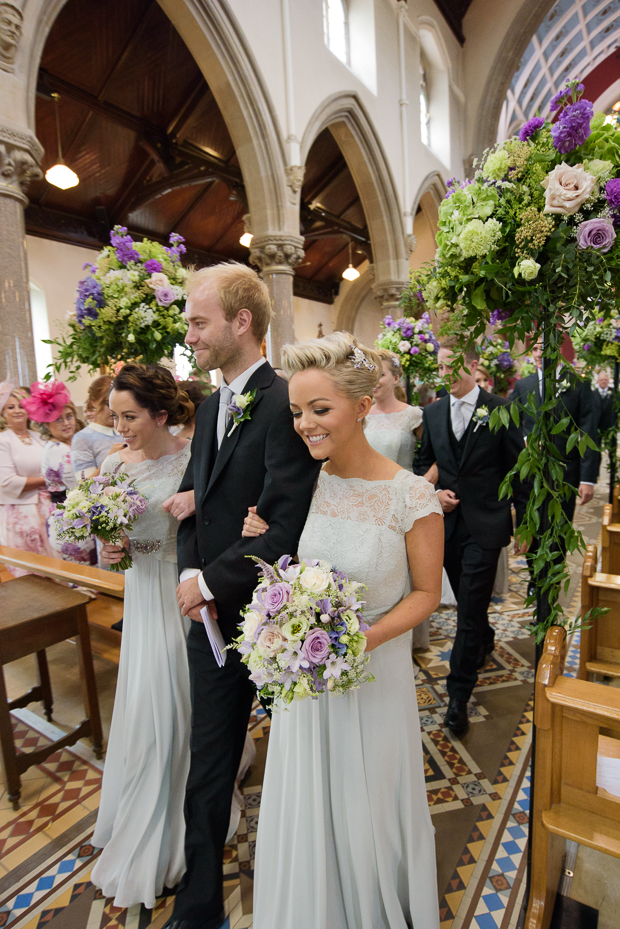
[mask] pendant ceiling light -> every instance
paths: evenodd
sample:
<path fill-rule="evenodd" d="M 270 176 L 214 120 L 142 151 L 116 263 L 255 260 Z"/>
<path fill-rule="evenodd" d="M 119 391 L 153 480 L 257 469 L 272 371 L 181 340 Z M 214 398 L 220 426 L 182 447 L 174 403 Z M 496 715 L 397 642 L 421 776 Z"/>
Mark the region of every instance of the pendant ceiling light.
<path fill-rule="evenodd" d="M 240 244 L 244 246 L 249 248 L 253 237 L 252 233 L 246 232 L 239 239 Z"/>
<path fill-rule="evenodd" d="M 51 184 L 63 190 L 76 186 L 80 182 L 77 174 L 68 167 L 64 162 L 62 154 L 59 114 L 59 100 L 60 98 L 58 93 L 51 93 L 55 103 L 55 113 L 57 133 L 58 155 L 58 162 L 46 171 L 45 178 Z"/>
<path fill-rule="evenodd" d="M 359 271 L 352 266 L 352 243 L 350 239 L 349 244 L 349 264 L 347 268 L 343 271 L 342 277 L 347 280 L 350 281 L 356 280 L 360 275 Z"/>

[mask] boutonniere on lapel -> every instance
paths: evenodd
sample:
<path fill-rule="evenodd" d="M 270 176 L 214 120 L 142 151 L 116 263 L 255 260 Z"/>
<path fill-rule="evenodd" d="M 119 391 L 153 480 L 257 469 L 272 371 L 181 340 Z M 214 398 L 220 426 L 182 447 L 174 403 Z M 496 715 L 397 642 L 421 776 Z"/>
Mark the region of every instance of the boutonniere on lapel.
<path fill-rule="evenodd" d="M 484 406 L 479 406 L 474 412 L 473 417 L 475 425 L 473 431 L 476 432 L 479 427 L 482 426 L 488 425 L 489 419 L 489 412 L 488 407 Z"/>
<path fill-rule="evenodd" d="M 556 383 L 556 392 L 558 396 L 563 393 L 569 390 L 571 386 L 571 382 L 569 377 L 565 374 L 560 377 Z"/>
<path fill-rule="evenodd" d="M 246 393 L 233 395 L 232 401 L 227 408 L 233 423 L 227 435 L 230 437 L 237 427 L 244 421 L 250 419 L 251 411 L 257 393 L 256 388 Z"/>

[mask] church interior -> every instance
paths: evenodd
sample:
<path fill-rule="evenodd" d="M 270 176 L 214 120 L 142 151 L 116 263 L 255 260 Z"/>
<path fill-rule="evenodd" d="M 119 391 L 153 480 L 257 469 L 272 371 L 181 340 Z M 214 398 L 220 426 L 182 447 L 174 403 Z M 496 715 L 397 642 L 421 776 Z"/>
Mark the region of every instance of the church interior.
<path fill-rule="evenodd" d="M 84 270 L 109 243 L 115 227 L 166 247 L 174 233 L 185 240 L 184 266 L 204 267 L 231 260 L 255 267 L 266 284 L 276 313 L 263 350 L 277 369 L 283 344 L 346 330 L 373 347 L 385 316 L 397 318 L 410 275 L 434 259 L 440 211 L 451 178 L 467 178 L 487 149 L 516 135 L 569 80 L 580 78 L 586 99 L 620 132 L 620 0 L 210 0 L 0 0 L 0 380 L 26 386 L 42 379 L 57 357 Z M 413 651 L 428 803 L 435 832 L 441 929 L 616 929 L 620 924 L 620 637 L 620 490 L 611 456 L 605 452 L 591 502 L 577 509 L 574 523 L 584 546 L 566 557 L 571 583 L 560 595 L 569 635 L 535 644 L 526 557 L 509 550 L 504 582 L 493 594 L 489 616 L 497 637 L 468 707 L 469 730 L 459 739 L 445 727 L 446 679 L 456 627 L 456 604 L 443 604 L 431 615 L 429 644 Z M 164 892 L 154 906 L 117 907 L 89 879 L 101 851 L 93 843 L 121 649 L 124 583 L 122 575 L 9 547 L 0 534 L 0 752 L 0 926 L 32 929 L 162 929 L 173 912 L 174 894 Z M 257 700 L 248 725 L 257 756 L 239 784 L 242 817 L 224 855 L 225 929 L 251 929 L 255 847 L 271 722 Z M 72 596 L 59 621 L 51 619 L 45 586 L 32 590 L 32 607 L 11 593 L 15 568 Z M 78 411 L 84 410 L 94 372 L 83 365 L 72 381 L 59 369 Z M 194 370 L 180 346 L 165 364 L 184 382 Z M 49 181 L 49 170 L 60 163 L 78 178 L 65 187 Z M 594 628 L 579 623 L 594 603 L 609 609 Z M 22 606 L 40 618 L 13 635 Z M 596 785 L 601 757 L 610 767 L 607 789 Z M 222 377 L 213 370 L 207 388 L 215 391 Z M 431 310 L 429 324 L 438 332 L 440 314 Z"/>

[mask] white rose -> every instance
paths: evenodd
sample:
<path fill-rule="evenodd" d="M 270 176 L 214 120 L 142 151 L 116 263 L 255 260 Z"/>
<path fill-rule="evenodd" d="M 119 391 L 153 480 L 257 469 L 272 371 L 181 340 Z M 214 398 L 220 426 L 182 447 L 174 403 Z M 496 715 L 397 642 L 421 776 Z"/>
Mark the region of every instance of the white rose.
<path fill-rule="evenodd" d="M 541 183 L 545 190 L 545 212 L 571 215 L 577 212 L 582 205 L 591 195 L 596 185 L 596 178 L 591 174 L 585 171 L 581 164 L 572 167 L 564 162 L 555 167 Z"/>
<path fill-rule="evenodd" d="M 253 641 L 256 630 L 261 622 L 261 617 L 256 611 L 249 611 L 245 616 L 243 627 L 243 633 L 245 640 Z"/>
<path fill-rule="evenodd" d="M 411 343 L 407 340 L 403 340 L 399 343 L 398 347 L 398 351 L 405 352 L 410 351 L 411 347 Z"/>
<path fill-rule="evenodd" d="M 268 626 L 262 630 L 257 642 L 257 649 L 260 654 L 266 658 L 272 657 L 282 650 L 284 643 L 284 639 L 279 629 L 274 626 Z"/>
<path fill-rule="evenodd" d="M 248 660 L 247 665 L 251 673 L 255 673 L 261 669 L 262 665 L 262 660 L 260 654 L 254 649 L 250 654 Z"/>
<path fill-rule="evenodd" d="M 344 615 L 346 621 L 347 627 L 347 631 L 352 634 L 359 632 L 359 621 L 356 614 L 351 611 L 347 611 Z"/>
<path fill-rule="evenodd" d="M 611 320 L 611 325 L 616 329 L 620 328 L 620 318 L 615 318 Z"/>
<path fill-rule="evenodd" d="M 243 411 L 247 406 L 249 402 L 249 398 L 245 397 L 246 396 L 239 394 L 233 395 L 232 401 L 239 409 Z"/>
<path fill-rule="evenodd" d="M 167 275 L 162 272 L 156 272 L 158 273 L 153 273 L 149 279 L 145 281 L 146 285 L 154 289 L 166 286 L 171 286 Z"/>
<path fill-rule="evenodd" d="M 329 585 L 329 576 L 324 572 L 316 568 L 309 567 L 299 577 L 300 582 L 306 589 L 316 593 L 325 591 Z"/>

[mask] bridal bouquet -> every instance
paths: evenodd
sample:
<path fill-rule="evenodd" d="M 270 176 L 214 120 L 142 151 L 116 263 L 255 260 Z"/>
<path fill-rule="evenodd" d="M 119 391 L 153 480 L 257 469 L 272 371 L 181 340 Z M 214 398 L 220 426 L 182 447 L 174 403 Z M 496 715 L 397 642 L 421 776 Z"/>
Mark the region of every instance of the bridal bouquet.
<path fill-rule="evenodd" d="M 123 537 L 147 507 L 147 501 L 135 487 L 135 482 L 117 468 L 113 473 L 81 480 L 67 495 L 64 504 L 57 504 L 50 517 L 55 520 L 58 537 L 62 540 L 77 543 L 95 536 L 104 542 L 120 545 Z M 112 571 L 126 570 L 132 566 L 132 557 L 126 552 L 119 563 L 110 565 Z"/>
<path fill-rule="evenodd" d="M 289 556 L 283 556 L 273 567 L 258 558 L 253 559 L 260 565 L 262 578 L 255 590 L 252 601 L 242 615 L 241 634 L 232 644 L 241 654 L 260 696 L 270 702 L 280 701 L 285 704 L 311 697 L 315 698 L 326 690 L 342 694 L 374 678 L 364 670 L 367 660 L 365 630 L 369 628 L 362 618 L 363 601 L 358 599 L 358 593 L 365 585 L 349 580 L 345 574 L 323 561 L 306 560 L 294 565 Z"/>
<path fill-rule="evenodd" d="M 116 226 L 111 233 L 111 244 L 100 252 L 94 263 L 87 262 L 83 268 L 89 272 L 78 284 L 74 312 L 68 318 L 68 332 L 59 339 L 48 341 L 58 349 L 54 369 L 67 368 L 75 377 L 84 363 L 94 372 L 102 365 L 113 367 L 116 362 L 138 359 L 145 364 L 173 357 L 175 346 L 183 343 L 187 327 L 184 316 L 186 271 L 181 264 L 181 255 L 186 251 L 183 238 L 176 233 L 170 234 L 169 247 L 149 240 L 134 241 L 125 227 Z"/>

